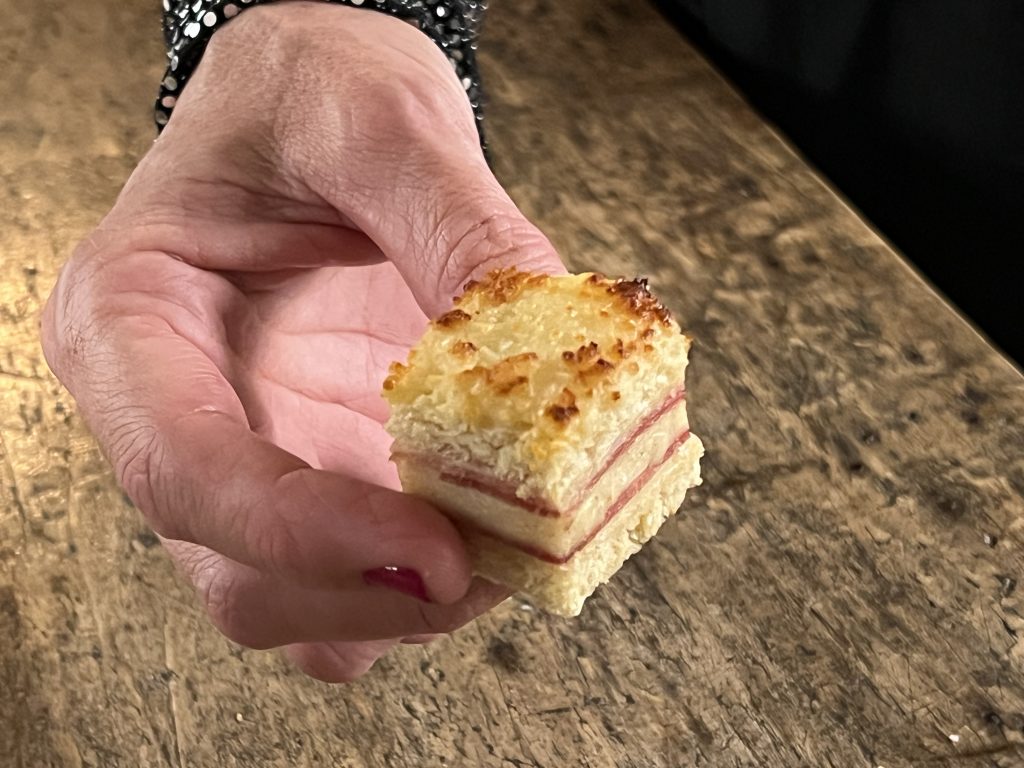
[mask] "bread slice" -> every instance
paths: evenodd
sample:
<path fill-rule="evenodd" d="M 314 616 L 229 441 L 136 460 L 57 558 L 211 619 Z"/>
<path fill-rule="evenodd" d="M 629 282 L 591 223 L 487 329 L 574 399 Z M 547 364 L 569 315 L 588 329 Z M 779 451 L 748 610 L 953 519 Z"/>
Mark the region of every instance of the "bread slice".
<path fill-rule="evenodd" d="M 606 580 L 676 511 L 687 489 L 699 483 L 700 440 L 689 433 L 683 380 L 690 341 L 642 280 L 609 279 L 594 273 L 553 277 L 504 269 L 468 286 L 451 311 L 433 321 L 405 364 L 394 363 L 383 389 L 392 411 L 386 428 L 395 439 L 392 452 L 405 491 L 424 498 L 445 510 L 465 535 L 478 573 L 531 595 L 540 607 L 565 615 L 578 615 L 587 596 Z"/>

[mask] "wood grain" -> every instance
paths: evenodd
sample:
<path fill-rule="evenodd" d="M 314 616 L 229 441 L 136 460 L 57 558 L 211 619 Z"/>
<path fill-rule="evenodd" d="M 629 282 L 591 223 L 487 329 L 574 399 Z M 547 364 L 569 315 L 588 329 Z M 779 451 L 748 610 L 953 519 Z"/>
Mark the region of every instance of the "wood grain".
<path fill-rule="evenodd" d="M 68 398 L 45 368 L 36 337 L 38 311 L 64 257 L 106 210 L 152 136 L 148 113 L 162 61 L 155 4 L 141 0 L 0 0 L 0 175 L 0 765 L 7 766 L 721 766 L 1024 766 L 1024 587 L 1024 379 L 915 275 L 642 0 L 494 3 L 482 49 L 491 96 L 490 127 L 497 171 L 523 209 L 544 228 L 574 267 L 647 275 L 697 339 L 689 385 L 694 429 L 708 442 L 704 483 L 672 523 L 571 621 L 548 618 L 516 599 L 455 636 L 427 648 L 403 647 L 357 685 L 333 688 L 304 679 L 272 654 L 240 650 L 216 634 L 122 495 Z"/>

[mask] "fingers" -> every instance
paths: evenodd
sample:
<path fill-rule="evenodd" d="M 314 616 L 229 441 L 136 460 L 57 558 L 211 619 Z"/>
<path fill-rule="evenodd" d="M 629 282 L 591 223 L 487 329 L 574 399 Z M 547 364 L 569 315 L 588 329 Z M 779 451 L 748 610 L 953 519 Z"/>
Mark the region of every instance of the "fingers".
<path fill-rule="evenodd" d="M 237 561 L 313 588 L 352 588 L 362 585 L 365 572 L 391 566 L 416 573 L 426 596 L 444 604 L 461 598 L 469 582 L 470 566 L 457 533 L 445 518 L 425 503 L 399 493 L 328 472 L 313 470 L 218 411 L 199 411 L 154 424 L 151 440 L 136 450 L 137 443 L 128 446 L 127 459 L 113 456 L 115 464 L 121 463 L 124 486 L 139 499 L 156 529 L 164 535 L 204 544 Z"/>
<path fill-rule="evenodd" d="M 379 246 L 386 256 L 397 266 L 426 315 L 434 317 L 450 308 L 453 297 L 460 293 L 465 283 L 496 268 L 514 266 L 524 270 L 556 274 L 565 273 L 565 267 L 548 239 L 523 215 L 501 187 L 479 153 L 456 152 L 424 137 L 410 135 L 403 145 L 404 160 L 373 169 L 357 161 L 339 172 L 359 178 L 334 200 Z M 351 189 L 361 190 L 361 196 L 352 200 Z"/>
<path fill-rule="evenodd" d="M 301 671 L 312 678 L 328 683 L 347 683 L 352 682 L 367 673 L 378 660 L 396 645 L 397 641 L 388 640 L 384 641 L 357 643 L 340 642 L 306 643 L 293 645 L 284 649 L 284 655 Z"/>
<path fill-rule="evenodd" d="M 235 141 L 228 153 L 192 136 L 156 144 L 140 162 L 112 211 L 105 217 L 99 231 L 122 247 L 136 251 L 168 251 L 187 263 L 207 269 L 253 273 L 332 266 L 354 266 L 374 264 L 387 260 L 376 244 L 335 208 L 315 198 L 294 199 L 273 190 L 274 184 L 282 184 L 272 169 L 254 167 L 245 142 Z M 225 178 L 199 183 L 214 168 Z"/>
<path fill-rule="evenodd" d="M 234 562 L 211 550 L 184 542 L 165 540 L 164 545 L 195 587 L 214 625 L 231 640 L 247 647 L 263 649 L 304 642 L 335 641 L 357 642 L 408 638 L 449 633 L 463 626 L 508 597 L 508 589 L 476 578 L 463 598 L 450 605 L 430 604 L 385 588 L 368 586 L 344 590 L 319 590 L 303 588 Z"/>
<path fill-rule="evenodd" d="M 364 572 L 391 566 L 416 574 L 428 599 L 440 604 L 453 603 L 465 594 L 470 582 L 471 566 L 458 532 L 444 516 L 423 501 L 360 480 L 316 469 L 251 432 L 237 395 L 212 360 L 174 328 L 182 319 L 159 302 L 142 303 L 150 312 L 88 320 L 93 327 L 70 334 L 89 338 L 88 363 L 65 362 L 57 365 L 116 470 L 122 485 L 159 533 L 167 537 L 199 543 L 242 563 L 311 588 L 350 589 L 364 585 Z M 73 353 L 52 351 L 68 345 L 53 340 L 55 332 L 48 332 L 49 358 L 75 357 Z M 157 262 L 150 265 L 152 280 L 170 279 Z M 119 309 L 119 295 L 109 295 L 107 303 Z"/>

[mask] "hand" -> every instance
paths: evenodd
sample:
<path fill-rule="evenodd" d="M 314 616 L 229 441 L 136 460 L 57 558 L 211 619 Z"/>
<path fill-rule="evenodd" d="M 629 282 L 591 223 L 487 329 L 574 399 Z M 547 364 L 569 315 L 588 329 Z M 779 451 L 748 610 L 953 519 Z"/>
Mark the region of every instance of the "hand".
<path fill-rule="evenodd" d="M 546 239 L 524 219 L 485 166 L 467 99 L 443 54 L 417 29 L 381 13 L 319 3 L 288 2 L 249 9 L 216 33 L 161 136 L 132 175 L 113 209 L 66 264 L 43 315 L 43 343 L 48 363 L 69 389 L 128 492 L 197 589 L 218 629 L 239 643 L 257 648 L 282 647 L 305 672 L 324 680 L 353 680 L 398 641 L 451 631 L 508 596 L 503 589 L 471 577 L 471 565 L 456 530 L 435 508 L 400 493 L 385 431 L 386 406 L 378 393 L 390 360 L 402 360 L 431 317 L 445 310 L 465 280 L 503 264 L 556 273 L 564 269 Z"/>

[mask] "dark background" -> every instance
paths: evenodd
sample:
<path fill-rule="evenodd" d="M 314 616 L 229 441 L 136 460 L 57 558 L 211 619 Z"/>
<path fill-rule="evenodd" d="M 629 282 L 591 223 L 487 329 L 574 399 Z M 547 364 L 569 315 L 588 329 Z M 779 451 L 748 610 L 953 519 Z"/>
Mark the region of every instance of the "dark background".
<path fill-rule="evenodd" d="M 1021 264 L 1024 220 L 1024 3 L 1019 0 L 828 0 L 654 0 L 661 9 L 830 180 L 836 187 L 990 338 L 1019 363 L 1024 363 L 1024 268 Z"/>

